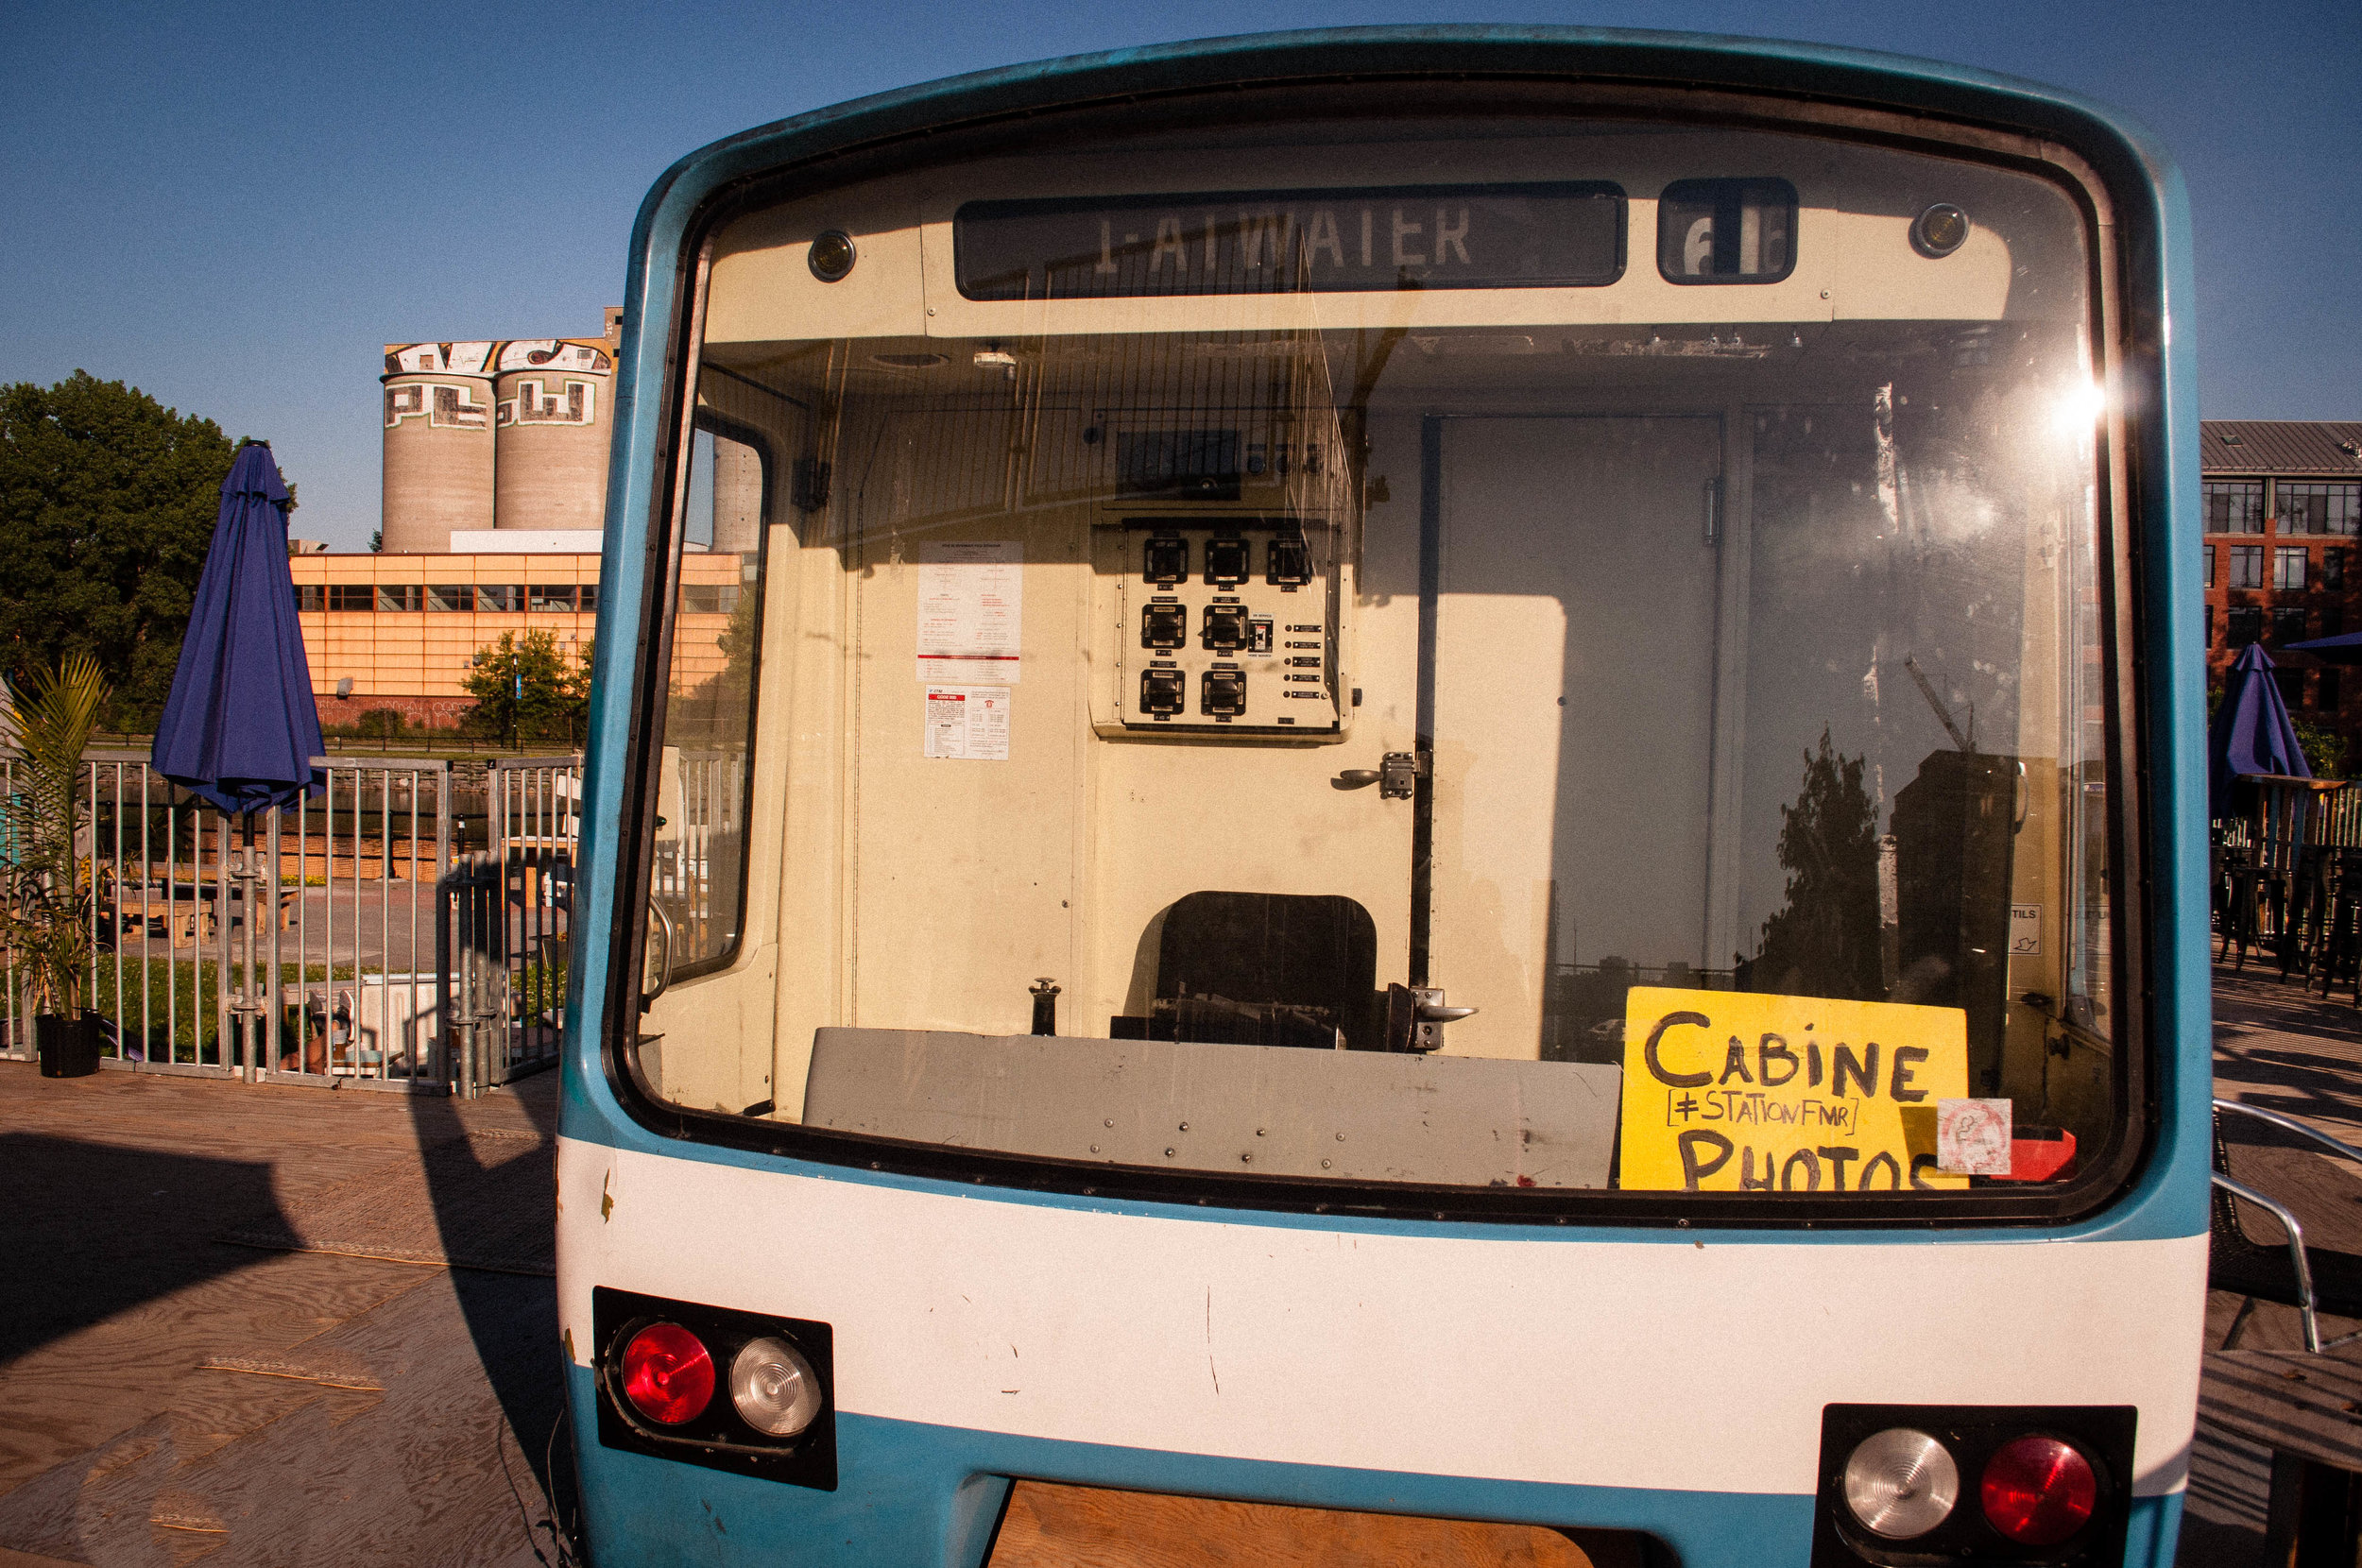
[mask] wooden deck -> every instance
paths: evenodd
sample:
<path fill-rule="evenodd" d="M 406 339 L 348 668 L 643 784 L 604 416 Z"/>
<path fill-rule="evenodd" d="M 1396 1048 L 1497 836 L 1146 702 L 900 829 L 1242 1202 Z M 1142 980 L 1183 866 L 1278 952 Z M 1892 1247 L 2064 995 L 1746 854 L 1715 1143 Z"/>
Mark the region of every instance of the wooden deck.
<path fill-rule="evenodd" d="M 2199 1428 L 2194 1447 L 2181 1562 L 2187 1568 L 2249 1568 L 2263 1563 L 2274 1455 L 2362 1472 L 2362 1341 L 2317 1356 L 2304 1354 L 2298 1314 L 2291 1308 L 2258 1303 L 2239 1329 L 2235 1349 L 2220 1350 L 2246 1304 L 2219 1291 L 2210 1296 Z M 2331 1003 L 2251 962 L 2243 972 L 2215 971 L 2217 1094 L 2293 1116 L 2350 1143 L 2362 1144 L 2362 1014 L 2343 1002 Z M 2290 1205 L 2314 1246 L 2362 1253 L 2362 1170 L 2258 1124 L 2225 1123 L 2233 1174 Z M 2250 1211 L 2247 1223 L 2258 1240 L 2279 1240 L 2283 1234 L 2269 1218 Z M 2323 1317 L 2325 1339 L 2361 1327 L 2361 1322 Z"/>
<path fill-rule="evenodd" d="M 545 1474 L 559 1412 L 559 1365 L 546 1238 L 555 1221 L 548 1173 L 557 1084 L 550 1073 L 472 1103 L 349 1089 L 266 1086 L 113 1071 L 79 1081 L 43 1081 L 26 1065 L 0 1064 L 0 1568 L 37 1564 L 330 1563 L 533 1564 L 531 1532 L 553 1514 Z"/>

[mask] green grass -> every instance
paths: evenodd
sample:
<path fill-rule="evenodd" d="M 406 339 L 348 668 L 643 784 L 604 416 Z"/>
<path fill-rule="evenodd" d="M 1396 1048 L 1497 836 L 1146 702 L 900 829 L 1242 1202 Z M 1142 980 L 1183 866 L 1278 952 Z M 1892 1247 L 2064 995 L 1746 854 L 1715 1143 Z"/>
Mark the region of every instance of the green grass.
<path fill-rule="evenodd" d="M 111 1019 L 120 1018 L 127 1045 L 135 1045 L 142 1039 L 144 999 L 149 1060 L 163 1061 L 170 1004 L 171 1062 L 197 1062 L 200 1030 L 209 1060 L 218 1060 L 217 1023 L 221 965 L 215 961 L 122 958 L 121 1009 L 117 1005 L 117 966 L 114 955 L 101 953 L 93 1008 Z M 282 963 L 280 973 L 282 987 L 354 981 L 356 973 L 352 965 Z M 300 1039 L 303 1010 L 299 1006 L 282 1006 L 282 1038 Z M 244 978 L 245 964 L 231 964 L 229 971 L 234 992 Z M 266 976 L 268 965 L 255 965 Z"/>

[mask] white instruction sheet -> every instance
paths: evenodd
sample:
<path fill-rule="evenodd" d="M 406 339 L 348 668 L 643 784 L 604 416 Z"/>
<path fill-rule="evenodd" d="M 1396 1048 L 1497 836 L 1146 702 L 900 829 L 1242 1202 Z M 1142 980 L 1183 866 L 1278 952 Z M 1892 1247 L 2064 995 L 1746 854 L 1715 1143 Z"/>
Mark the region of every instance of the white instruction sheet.
<path fill-rule="evenodd" d="M 1010 690 L 1004 686 L 931 686 L 927 687 L 924 754 L 929 758 L 1007 760 L 1009 753 Z"/>
<path fill-rule="evenodd" d="M 924 683 L 990 680 L 1012 685 L 1020 679 L 1023 545 L 1019 541 L 933 542 L 921 545 L 918 576 L 916 676 Z"/>

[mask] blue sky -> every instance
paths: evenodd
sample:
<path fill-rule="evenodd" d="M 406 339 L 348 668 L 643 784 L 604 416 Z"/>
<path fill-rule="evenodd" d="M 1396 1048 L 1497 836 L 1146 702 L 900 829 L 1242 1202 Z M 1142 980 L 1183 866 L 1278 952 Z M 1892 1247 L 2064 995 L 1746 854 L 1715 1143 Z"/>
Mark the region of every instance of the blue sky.
<path fill-rule="evenodd" d="M 627 6 L 498 4 L 74 6 L 14 0 L 0 29 L 0 382 L 51 382 L 81 367 L 272 442 L 302 496 L 298 533 L 359 549 L 378 523 L 380 355 L 385 341 L 596 333 L 602 306 L 621 300 L 628 227 L 641 196 L 664 166 L 695 145 L 788 114 L 914 81 L 1038 58 L 1155 42 L 1287 27 L 1460 21 L 1666 27 L 1812 40 L 1945 59 L 2060 84 L 2130 111 L 2176 154 L 2189 180 L 2196 221 L 2202 406 L 2208 418 L 2362 418 L 2362 7 L 2353 0 L 2213 5 L 2083 0 L 1802 0 L 1789 4 L 1426 0 L 1424 4 L 1210 0 L 1169 8 L 997 3 Z"/>

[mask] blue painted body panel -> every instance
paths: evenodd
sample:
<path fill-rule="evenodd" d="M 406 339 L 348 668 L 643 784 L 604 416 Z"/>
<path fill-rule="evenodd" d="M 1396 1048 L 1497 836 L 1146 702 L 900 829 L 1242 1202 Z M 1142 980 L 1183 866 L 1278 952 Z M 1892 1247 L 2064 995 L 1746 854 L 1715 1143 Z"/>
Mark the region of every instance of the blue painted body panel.
<path fill-rule="evenodd" d="M 1671 1546 L 1686 1568 L 1747 1568 L 1806 1560 L 1814 1524 L 1810 1496 L 1551 1485 L 1279 1464 L 1099 1446 L 860 1417 L 838 1417 L 841 1486 L 834 1493 L 798 1491 L 775 1483 L 601 1448 L 587 1477 L 583 1508 L 600 1568 L 706 1563 L 791 1562 L 814 1568 L 979 1568 L 1011 1476 L 1264 1502 L 1538 1525 L 1646 1531 Z M 2170 1568 L 2182 1498 L 2137 1498 L 2128 1534 L 2125 1568 Z M 588 1410 L 596 1392 L 587 1371 L 573 1372 L 573 1407 Z"/>
<path fill-rule="evenodd" d="M 2126 358 L 2111 389 L 2130 418 L 2127 463 L 2142 535 L 2132 540 L 2149 816 L 2140 852 L 2150 902 L 2148 1017 L 2155 1041 L 2153 1152 L 2129 1189 L 2102 1212 L 2042 1234 L 2057 1239 L 2149 1240 L 2198 1236 L 2206 1229 L 2211 1053 L 2192 283 L 2185 191 L 2170 162 L 2122 117 L 2053 89 L 1955 66 L 1816 45 L 1600 29 L 1412 26 L 1263 35 L 1048 61 L 917 86 L 799 116 L 713 144 L 669 168 L 645 199 L 633 230 L 618 373 L 577 909 L 616 909 L 616 852 L 653 496 L 668 434 L 658 426 L 671 325 L 682 308 L 680 250 L 701 206 L 731 182 L 820 154 L 926 128 L 1132 93 L 1303 77 L 1435 72 L 1604 77 L 1783 91 L 2027 128 L 2077 148 L 2099 165 L 2114 196 L 2131 335 L 2165 349 Z M 596 1442 L 590 1375 L 577 1370 L 573 1391 L 589 1522 L 602 1565 L 644 1561 L 929 1563 L 958 1561 L 957 1510 L 992 1512 L 973 1477 L 1018 1474 L 1339 1506 L 1647 1528 L 1669 1539 L 1689 1564 L 1803 1559 L 1811 1499 L 1687 1492 L 1577 1488 L 1353 1472 L 1098 1448 L 854 1417 L 840 1419 L 842 1491 L 826 1495 L 606 1450 Z M 1866 1239 L 1862 1231 L 1720 1232 L 1355 1219 L 979 1188 L 674 1139 L 636 1122 L 612 1093 L 598 1050 L 613 923 L 586 917 L 570 974 L 562 1119 L 564 1136 L 621 1149 L 848 1182 L 882 1183 L 999 1201 L 1291 1227 L 1471 1236 L 1564 1245 L 1600 1241 L 1803 1246 Z M 2181 1500 L 2139 1499 L 2128 1563 L 2170 1562 Z M 1876 1233 L 1892 1245 L 1949 1246 L 2029 1238 L 2018 1228 Z"/>

